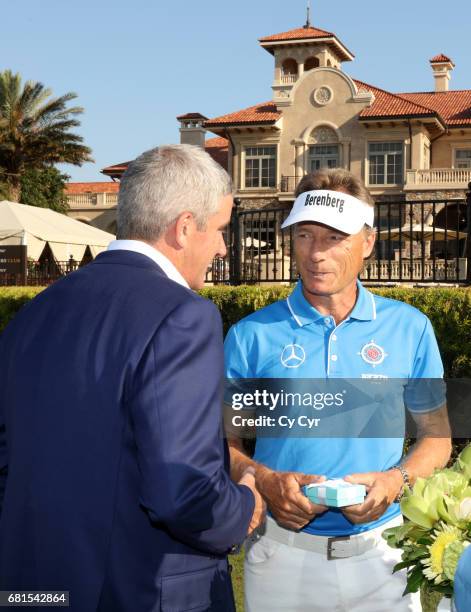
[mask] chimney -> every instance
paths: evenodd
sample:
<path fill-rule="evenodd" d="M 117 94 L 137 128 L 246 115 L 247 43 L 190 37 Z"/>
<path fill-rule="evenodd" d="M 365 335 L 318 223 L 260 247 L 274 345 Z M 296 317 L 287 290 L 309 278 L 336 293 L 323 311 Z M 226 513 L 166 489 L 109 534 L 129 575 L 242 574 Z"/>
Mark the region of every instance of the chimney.
<path fill-rule="evenodd" d="M 204 127 L 204 121 L 208 118 L 198 113 L 190 113 L 178 116 L 177 119 L 180 123 L 180 144 L 188 144 L 197 145 L 204 149 L 205 147 L 205 139 L 206 131 Z"/>
<path fill-rule="evenodd" d="M 430 60 L 435 80 L 435 92 L 444 92 L 449 90 L 449 82 L 451 78 L 450 73 L 454 69 L 455 65 L 451 59 L 443 54 L 441 54 L 434 57 Z"/>

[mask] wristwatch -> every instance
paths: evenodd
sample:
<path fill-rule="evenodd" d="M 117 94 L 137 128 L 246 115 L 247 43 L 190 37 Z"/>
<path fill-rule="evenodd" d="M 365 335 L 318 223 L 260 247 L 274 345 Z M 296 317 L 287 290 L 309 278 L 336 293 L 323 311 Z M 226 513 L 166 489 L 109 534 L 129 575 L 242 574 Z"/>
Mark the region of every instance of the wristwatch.
<path fill-rule="evenodd" d="M 395 469 L 399 470 L 402 476 L 403 480 L 403 485 L 400 491 L 394 500 L 394 503 L 399 503 L 404 495 L 404 489 L 406 485 L 410 489 L 412 488 L 408 472 L 402 465 L 398 464 L 389 469 Z"/>

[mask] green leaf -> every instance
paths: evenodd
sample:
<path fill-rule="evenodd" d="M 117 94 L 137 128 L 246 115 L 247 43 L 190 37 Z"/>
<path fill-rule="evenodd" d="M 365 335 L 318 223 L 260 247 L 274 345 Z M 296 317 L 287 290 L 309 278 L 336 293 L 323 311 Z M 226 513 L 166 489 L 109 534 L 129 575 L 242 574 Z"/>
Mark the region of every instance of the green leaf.
<path fill-rule="evenodd" d="M 395 573 L 405 568 L 407 568 L 413 565 L 416 565 L 417 561 L 413 559 L 409 559 L 398 563 L 394 566 L 392 574 L 393 573 Z"/>
<path fill-rule="evenodd" d="M 11 200 L 20 201 L 21 181 L 26 171 L 46 168 L 58 163 L 67 163 L 79 165 L 92 160 L 90 148 L 83 144 L 83 138 L 72 130 L 80 125 L 77 117 L 84 111 L 80 107 L 68 105 L 77 95 L 73 93 L 67 93 L 59 97 L 52 97 L 52 91 L 41 83 L 29 81 L 23 84 L 20 74 L 15 74 L 10 70 L 0 71 L 0 174 L 3 169 L 4 178 L 2 180 L 7 182 Z"/>
<path fill-rule="evenodd" d="M 421 585 L 426 579 L 422 571 L 422 567 L 415 567 L 412 571 L 407 578 L 407 585 L 405 590 L 403 594 L 404 595 L 411 593 L 416 593 L 419 589 Z"/>

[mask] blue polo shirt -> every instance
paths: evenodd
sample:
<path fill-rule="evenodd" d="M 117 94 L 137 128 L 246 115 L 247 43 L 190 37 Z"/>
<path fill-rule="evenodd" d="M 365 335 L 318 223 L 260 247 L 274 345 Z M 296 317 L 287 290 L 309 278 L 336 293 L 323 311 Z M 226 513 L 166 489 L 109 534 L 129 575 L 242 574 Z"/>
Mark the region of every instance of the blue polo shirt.
<path fill-rule="evenodd" d="M 467 546 L 469 547 L 464 551 L 459 560 L 454 580 L 454 604 L 457 612 L 469 612 L 471 609 L 471 546 Z"/>
<path fill-rule="evenodd" d="M 225 341 L 226 378 L 276 378 L 327 379 L 332 378 L 355 379 L 381 378 L 396 379 L 442 379 L 443 367 L 433 329 L 427 317 L 419 311 L 407 304 L 372 294 L 359 283 L 356 303 L 350 315 L 337 326 L 332 316 L 321 315 L 305 298 L 300 280 L 290 296 L 252 314 L 231 327 Z M 254 459 L 272 469 L 282 471 L 296 471 L 336 478 L 359 472 L 386 471 L 401 460 L 404 438 L 288 437 L 261 437 L 257 438 Z M 392 504 L 383 516 L 374 523 L 354 525 L 347 520 L 340 510 L 332 509 L 317 517 L 304 529 L 309 533 L 334 536 L 358 533 L 381 525 L 400 513 L 398 504 Z M 411 392 L 408 399 L 405 393 L 407 408 L 413 412 L 436 409 L 444 403 L 444 397 L 424 397 Z"/>

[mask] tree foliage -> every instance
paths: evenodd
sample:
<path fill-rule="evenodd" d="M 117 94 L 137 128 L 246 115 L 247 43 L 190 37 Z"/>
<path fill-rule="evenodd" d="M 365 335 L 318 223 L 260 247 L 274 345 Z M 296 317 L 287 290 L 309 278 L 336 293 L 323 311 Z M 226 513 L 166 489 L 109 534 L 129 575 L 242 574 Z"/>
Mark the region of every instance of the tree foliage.
<path fill-rule="evenodd" d="M 26 171 L 45 169 L 56 163 L 68 163 L 81 166 L 84 162 L 92 161 L 90 148 L 83 144 L 83 138 L 71 131 L 80 125 L 78 117 L 84 111 L 81 107 L 67 105 L 78 96 L 71 92 L 59 97 L 52 97 L 52 91 L 39 82 L 27 81 L 23 86 L 20 74 L 14 74 L 9 70 L 0 73 L 0 168 L 3 172 L 3 182 L 7 184 L 11 199 L 18 201 L 20 196 L 22 178 Z"/>
<path fill-rule="evenodd" d="M 57 212 L 66 213 L 69 208 L 65 192 L 65 184 L 70 177 L 53 167 L 39 169 L 30 169 L 25 171 L 21 178 L 20 191 L 20 203 L 45 208 L 49 208 Z"/>

